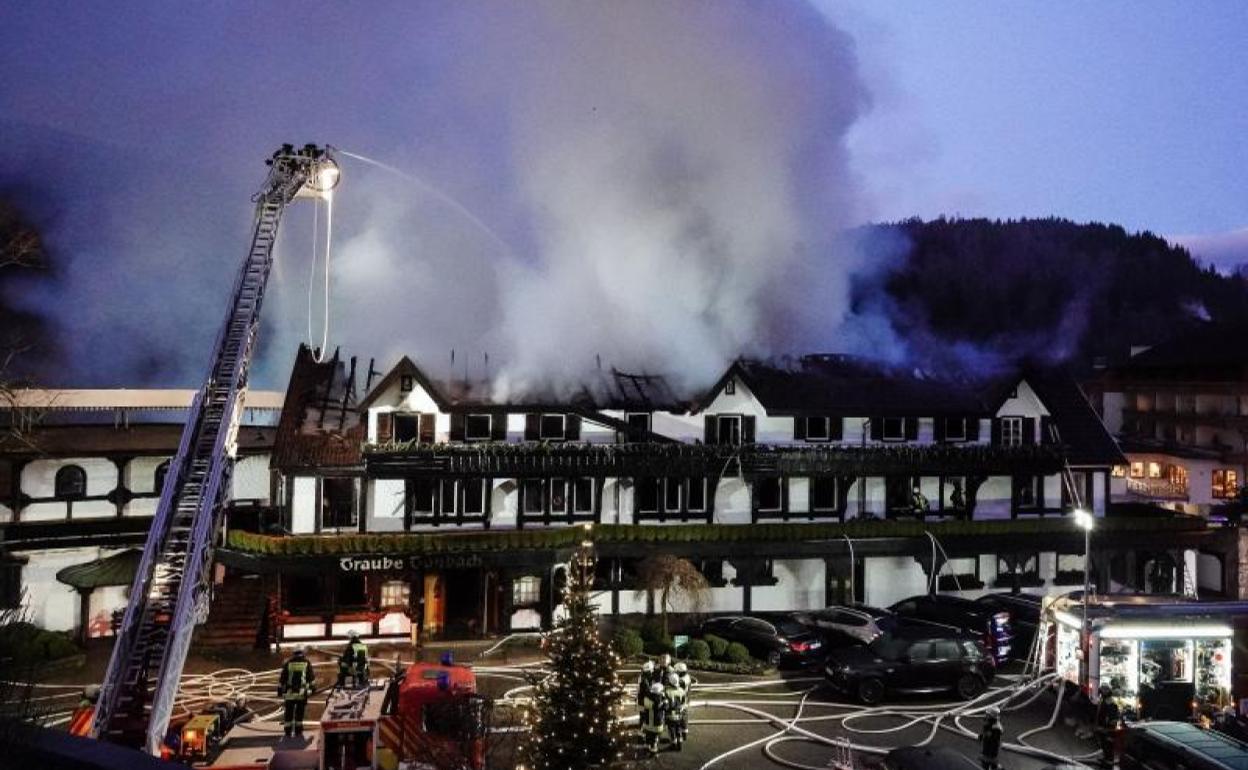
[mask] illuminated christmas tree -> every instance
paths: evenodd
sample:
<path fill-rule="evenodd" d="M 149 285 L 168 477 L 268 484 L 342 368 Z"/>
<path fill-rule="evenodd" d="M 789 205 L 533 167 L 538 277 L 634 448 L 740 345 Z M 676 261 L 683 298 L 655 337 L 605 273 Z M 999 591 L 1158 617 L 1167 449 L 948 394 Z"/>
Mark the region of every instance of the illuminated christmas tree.
<path fill-rule="evenodd" d="M 590 593 L 594 574 L 594 556 L 591 544 L 583 542 L 569 564 L 564 602 L 566 613 L 542 642 L 548 659 L 545 673 L 534 684 L 531 703 L 524 712 L 526 732 L 520 747 L 520 767 L 526 770 L 574 770 L 609 767 L 621 759 L 627 737 L 616 718 L 625 692 L 618 675 L 619 660 L 606 640 L 600 636 Z"/>

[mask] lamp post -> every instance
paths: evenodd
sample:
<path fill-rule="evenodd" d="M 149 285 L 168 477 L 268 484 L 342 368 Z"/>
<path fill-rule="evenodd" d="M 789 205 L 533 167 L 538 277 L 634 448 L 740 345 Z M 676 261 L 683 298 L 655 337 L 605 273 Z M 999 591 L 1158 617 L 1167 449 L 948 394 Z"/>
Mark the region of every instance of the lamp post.
<path fill-rule="evenodd" d="M 1095 524 L 1095 516 L 1084 510 L 1078 509 L 1072 514 L 1076 525 L 1085 532 L 1084 571 L 1084 586 L 1082 600 L 1081 643 L 1081 666 L 1082 670 L 1081 683 L 1085 685 L 1090 681 L 1089 650 L 1088 608 L 1090 593 L 1090 537 Z"/>

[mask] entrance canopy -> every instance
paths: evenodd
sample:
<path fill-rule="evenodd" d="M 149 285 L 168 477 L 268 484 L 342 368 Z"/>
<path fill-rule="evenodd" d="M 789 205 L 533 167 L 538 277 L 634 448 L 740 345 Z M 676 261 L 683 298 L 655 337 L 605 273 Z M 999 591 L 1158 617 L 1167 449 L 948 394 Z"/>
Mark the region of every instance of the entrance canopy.
<path fill-rule="evenodd" d="M 136 548 L 131 548 L 107 557 L 81 564 L 70 566 L 57 571 L 56 580 L 81 591 L 108 586 L 132 585 L 143 550 Z"/>

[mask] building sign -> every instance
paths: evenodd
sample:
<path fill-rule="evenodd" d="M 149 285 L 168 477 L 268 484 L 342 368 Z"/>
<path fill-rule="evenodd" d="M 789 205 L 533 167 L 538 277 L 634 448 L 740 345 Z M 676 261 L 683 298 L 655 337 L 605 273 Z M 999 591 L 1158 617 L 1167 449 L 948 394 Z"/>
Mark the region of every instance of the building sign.
<path fill-rule="evenodd" d="M 401 556 L 379 555 L 344 556 L 338 560 L 339 571 L 350 573 L 394 571 L 401 571 L 423 569 L 459 569 L 481 567 L 483 562 L 479 554 L 430 554 Z"/>

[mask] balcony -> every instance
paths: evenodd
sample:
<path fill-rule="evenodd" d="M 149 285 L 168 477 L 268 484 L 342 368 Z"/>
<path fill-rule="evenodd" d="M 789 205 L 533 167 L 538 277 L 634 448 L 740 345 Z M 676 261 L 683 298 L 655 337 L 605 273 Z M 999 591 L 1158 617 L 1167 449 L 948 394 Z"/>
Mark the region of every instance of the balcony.
<path fill-rule="evenodd" d="M 944 444 L 873 446 L 824 446 L 747 445 L 741 446 L 658 443 L 595 444 L 571 443 L 550 444 L 540 443 L 420 444 L 414 442 L 403 444 L 367 445 L 364 451 L 366 473 L 375 478 L 398 478 L 468 476 L 515 478 L 552 476 L 629 477 L 662 476 L 694 477 L 741 474 L 748 477 L 784 475 L 873 476 L 904 475 L 979 475 L 1050 474 L 1059 472 L 1062 466 L 1062 447 L 1051 445 L 1032 445 L 1013 447 Z"/>

